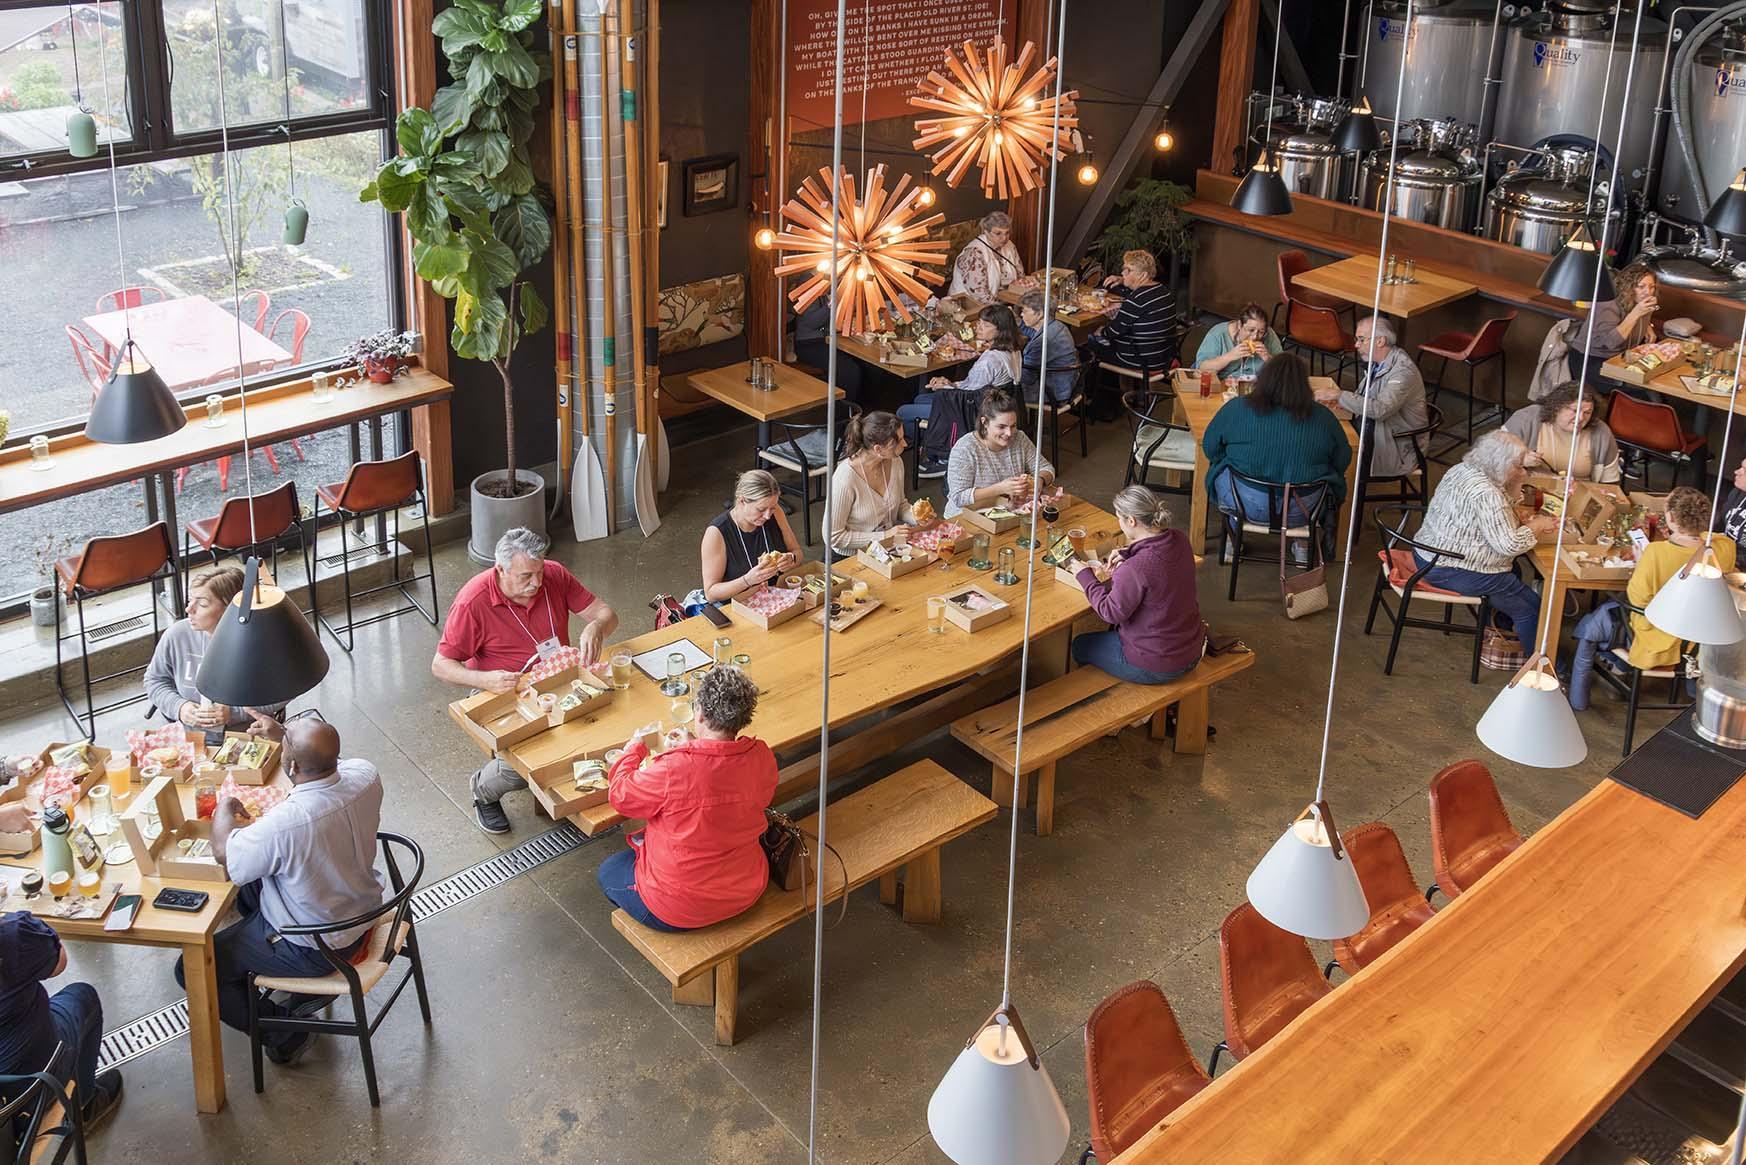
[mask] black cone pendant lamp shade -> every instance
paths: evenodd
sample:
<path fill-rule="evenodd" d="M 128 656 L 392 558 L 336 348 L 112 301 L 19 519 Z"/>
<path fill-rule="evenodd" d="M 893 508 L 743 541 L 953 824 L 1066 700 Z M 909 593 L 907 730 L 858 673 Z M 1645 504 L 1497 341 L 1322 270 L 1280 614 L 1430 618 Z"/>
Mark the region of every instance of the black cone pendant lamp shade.
<path fill-rule="evenodd" d="M 1367 98 L 1360 96 L 1359 101 L 1339 124 L 1335 130 L 1334 145 L 1343 152 L 1369 152 L 1381 148 L 1382 140 Z"/>
<path fill-rule="evenodd" d="M 247 562 L 244 587 L 226 609 L 209 642 L 195 680 L 198 691 L 212 701 L 235 707 L 260 707 L 285 703 L 316 687 L 329 671 L 330 661 L 316 633 L 284 591 L 269 583 L 259 583 L 260 560 L 251 557 Z"/>
<path fill-rule="evenodd" d="M 1549 295 L 1571 301 L 1586 301 L 1595 295 L 1596 279 L 1603 262 L 1599 249 L 1585 226 L 1579 225 L 1576 231 L 1544 270 L 1538 281 L 1538 287 Z"/>
<path fill-rule="evenodd" d="M 160 375 L 129 337 L 118 357 L 110 377 L 99 392 L 90 412 L 85 430 L 87 437 L 96 442 L 111 444 L 131 444 L 151 441 L 177 432 L 187 424 L 186 414 Z"/>
<path fill-rule="evenodd" d="M 1293 209 L 1290 195 L 1269 152 L 1264 150 L 1255 165 L 1242 180 L 1232 199 L 1231 206 L 1245 214 L 1257 216 L 1274 216 L 1290 214 Z"/>
<path fill-rule="evenodd" d="M 1713 204 L 1704 219 L 1706 226 L 1720 233 L 1746 239 L 1746 169 L 1742 169 L 1733 182 Z"/>

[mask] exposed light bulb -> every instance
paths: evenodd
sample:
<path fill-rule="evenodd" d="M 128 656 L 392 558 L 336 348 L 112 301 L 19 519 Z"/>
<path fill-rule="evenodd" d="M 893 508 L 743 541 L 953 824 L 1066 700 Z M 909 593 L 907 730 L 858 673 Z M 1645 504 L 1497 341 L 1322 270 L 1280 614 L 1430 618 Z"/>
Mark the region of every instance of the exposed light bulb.
<path fill-rule="evenodd" d="M 1003 131 L 997 129 L 993 135 L 993 141 L 996 147 L 1004 145 L 1004 136 Z"/>
<path fill-rule="evenodd" d="M 831 265 L 830 261 L 827 257 L 826 259 L 820 259 L 815 266 L 815 270 L 822 274 L 828 274 L 831 270 Z"/>
<path fill-rule="evenodd" d="M 1099 178 L 1099 171 L 1096 165 L 1089 159 L 1078 168 L 1076 176 L 1079 183 L 1085 186 L 1091 186 L 1096 184 Z"/>
<path fill-rule="evenodd" d="M 1174 148 L 1174 138 L 1168 129 L 1159 131 L 1154 140 L 1155 148 L 1160 152 L 1168 152 Z"/>
<path fill-rule="evenodd" d="M 916 199 L 917 206 L 923 208 L 931 207 L 935 202 L 937 197 L 932 187 L 928 185 L 924 185 L 919 188 Z"/>
<path fill-rule="evenodd" d="M 960 125 L 952 131 L 954 137 L 961 138 L 965 136 L 968 132 L 968 127 L 966 126 Z"/>
<path fill-rule="evenodd" d="M 754 243 L 760 250 L 769 250 L 773 247 L 776 237 L 776 233 L 770 226 L 763 226 L 756 231 L 754 237 Z"/>

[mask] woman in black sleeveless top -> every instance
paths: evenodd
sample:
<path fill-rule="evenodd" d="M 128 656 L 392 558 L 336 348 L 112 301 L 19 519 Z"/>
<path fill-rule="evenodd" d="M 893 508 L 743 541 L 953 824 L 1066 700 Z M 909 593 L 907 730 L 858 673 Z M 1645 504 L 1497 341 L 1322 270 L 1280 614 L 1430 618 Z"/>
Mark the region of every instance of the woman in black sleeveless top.
<path fill-rule="evenodd" d="M 733 505 L 704 529 L 701 547 L 702 601 L 722 602 L 752 590 L 802 560 L 799 544 L 779 504 L 779 486 L 771 473 L 760 469 L 741 473 L 736 482 Z M 785 557 L 769 566 L 759 566 L 759 558 L 766 553 L 780 553 Z"/>

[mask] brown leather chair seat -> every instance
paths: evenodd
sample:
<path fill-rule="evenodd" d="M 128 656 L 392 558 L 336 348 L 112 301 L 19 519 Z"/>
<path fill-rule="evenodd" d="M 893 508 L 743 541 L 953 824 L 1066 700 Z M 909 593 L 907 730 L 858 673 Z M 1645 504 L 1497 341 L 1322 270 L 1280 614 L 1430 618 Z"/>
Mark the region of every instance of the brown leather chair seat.
<path fill-rule="evenodd" d="M 1431 779 L 1429 794 L 1435 880 L 1426 897 L 1440 889 L 1450 899 L 1471 888 L 1481 877 L 1519 847 L 1523 839 L 1511 824 L 1488 768 L 1474 759 L 1448 765 Z"/>
<path fill-rule="evenodd" d="M 1358 933 L 1332 943 L 1336 961 L 1349 974 L 1355 974 L 1433 917 L 1435 913 L 1419 889 L 1395 832 L 1386 825 L 1374 822 L 1355 827 L 1341 835 L 1347 853 L 1354 866 L 1371 912 L 1369 921 Z"/>
<path fill-rule="evenodd" d="M 1228 914 L 1219 932 L 1225 1044 L 1237 1060 L 1245 1057 L 1263 1045 L 1311 1005 L 1333 990 L 1322 974 L 1306 941 L 1271 924 L 1247 901 Z"/>
<path fill-rule="evenodd" d="M 1126 985 L 1105 998 L 1092 1012 L 1084 1028 L 1086 1075 L 1091 1126 L 1091 1151 L 1105 1163 L 1126 1150 L 1159 1121 L 1205 1087 L 1211 1080 L 1192 1055 L 1167 999 L 1155 982 L 1143 980 Z"/>

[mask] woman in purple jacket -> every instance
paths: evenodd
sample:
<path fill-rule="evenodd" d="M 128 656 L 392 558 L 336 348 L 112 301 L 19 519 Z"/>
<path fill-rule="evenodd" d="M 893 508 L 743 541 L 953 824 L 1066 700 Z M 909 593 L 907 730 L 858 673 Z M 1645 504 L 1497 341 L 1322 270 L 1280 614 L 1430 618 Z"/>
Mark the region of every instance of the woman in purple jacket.
<path fill-rule="evenodd" d="M 1111 631 L 1079 635 L 1073 641 L 1073 657 L 1078 663 L 1093 665 L 1122 680 L 1145 684 L 1168 683 L 1189 671 L 1200 661 L 1205 645 L 1205 629 L 1199 614 L 1195 583 L 1195 562 L 1185 533 L 1167 527 L 1171 516 L 1160 500 L 1145 487 L 1134 484 L 1117 493 L 1113 505 L 1126 546 L 1114 552 L 1106 567 L 1075 560 L 1075 573 L 1095 614 L 1113 626 Z"/>

